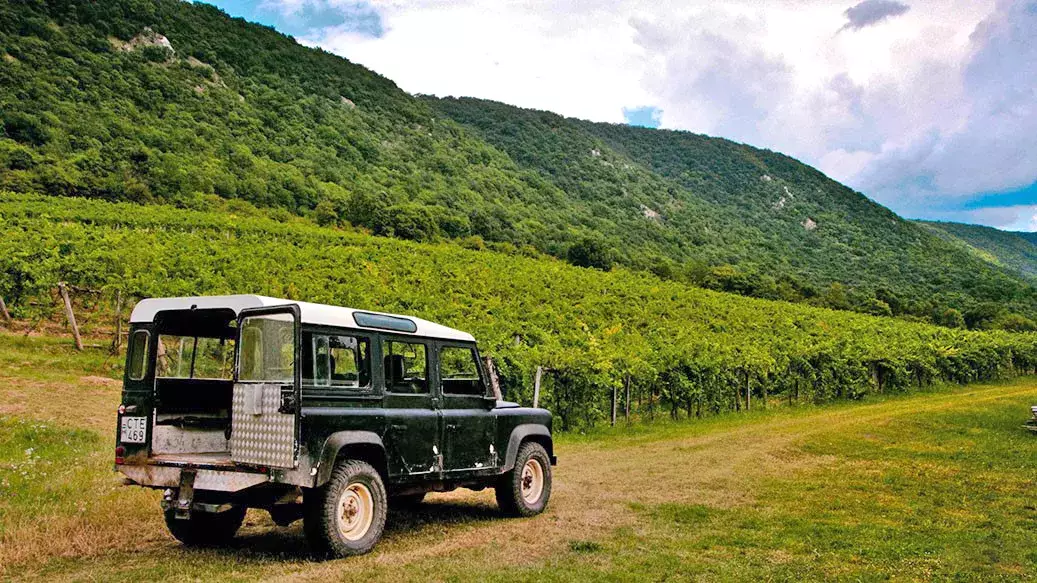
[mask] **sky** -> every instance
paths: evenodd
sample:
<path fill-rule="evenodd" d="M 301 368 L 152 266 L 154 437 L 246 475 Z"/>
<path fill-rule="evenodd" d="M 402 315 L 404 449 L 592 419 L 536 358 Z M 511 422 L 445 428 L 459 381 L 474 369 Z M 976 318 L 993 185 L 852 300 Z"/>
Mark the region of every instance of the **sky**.
<path fill-rule="evenodd" d="M 410 93 L 479 97 L 591 120 L 684 130 L 732 139 L 794 156 L 907 217 L 963 221 L 1016 230 L 1037 231 L 1037 0 L 430 0 L 207 0 L 233 15 L 269 25 L 307 45 L 317 46 L 377 71 Z"/>

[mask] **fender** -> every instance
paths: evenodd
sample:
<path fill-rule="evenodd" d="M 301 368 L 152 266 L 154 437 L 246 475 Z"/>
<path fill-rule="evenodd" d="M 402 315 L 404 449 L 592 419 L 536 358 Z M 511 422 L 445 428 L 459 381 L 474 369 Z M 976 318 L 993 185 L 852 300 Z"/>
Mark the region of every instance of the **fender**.
<path fill-rule="evenodd" d="M 538 424 L 522 424 L 515 427 L 510 436 L 507 448 L 505 462 L 502 472 L 507 472 L 514 468 L 519 447 L 521 443 L 529 437 L 536 436 L 538 441 L 546 441 L 546 446 L 547 452 L 551 460 L 552 465 L 556 464 L 556 459 L 553 453 L 553 441 L 550 432 L 546 426 Z"/>
<path fill-rule="evenodd" d="M 371 462 L 382 472 L 385 468 L 385 447 L 383 441 L 376 433 L 369 431 L 339 431 L 329 436 L 323 446 L 316 469 L 314 487 L 318 487 L 324 484 L 330 479 L 337 457 L 342 449 L 359 445 L 367 451 L 376 450 L 381 458 L 380 462 L 375 460 L 366 460 Z"/>

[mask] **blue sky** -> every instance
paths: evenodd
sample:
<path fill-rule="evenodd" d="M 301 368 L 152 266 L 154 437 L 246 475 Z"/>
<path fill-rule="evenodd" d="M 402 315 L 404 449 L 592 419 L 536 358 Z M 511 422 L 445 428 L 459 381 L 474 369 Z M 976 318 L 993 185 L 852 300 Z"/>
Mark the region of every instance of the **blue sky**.
<path fill-rule="evenodd" d="M 275 27 L 305 43 L 339 54 L 385 75 L 409 92 L 480 97 L 597 121 L 686 130 L 720 136 L 793 155 L 907 217 L 966 221 L 1019 230 L 1037 230 L 1037 41 L 1037 0 L 739 0 L 718 3 L 705 0 L 516 0 L 501 3 L 485 0 L 212 0 L 228 13 Z"/>
<path fill-rule="evenodd" d="M 380 13 L 368 2 L 338 2 L 310 1 L 289 3 L 241 0 L 214 0 L 209 3 L 217 6 L 232 16 L 271 26 L 283 33 L 300 38 L 304 38 L 322 35 L 325 31 L 352 32 L 379 38 L 384 32 Z"/>

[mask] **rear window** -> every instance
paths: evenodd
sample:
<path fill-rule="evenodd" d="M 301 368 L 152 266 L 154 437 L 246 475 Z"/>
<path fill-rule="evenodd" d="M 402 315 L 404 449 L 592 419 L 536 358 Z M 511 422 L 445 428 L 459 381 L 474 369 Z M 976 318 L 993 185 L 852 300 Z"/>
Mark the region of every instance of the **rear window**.
<path fill-rule="evenodd" d="M 233 370 L 233 341 L 220 338 L 168 335 L 163 334 L 158 336 L 156 363 L 156 378 L 208 379 L 231 379 Z"/>
<path fill-rule="evenodd" d="M 128 349 L 128 363 L 127 368 L 128 376 L 130 380 L 138 381 L 143 379 L 147 372 L 146 361 L 147 363 L 149 334 L 147 330 L 137 330 L 132 334 Z"/>

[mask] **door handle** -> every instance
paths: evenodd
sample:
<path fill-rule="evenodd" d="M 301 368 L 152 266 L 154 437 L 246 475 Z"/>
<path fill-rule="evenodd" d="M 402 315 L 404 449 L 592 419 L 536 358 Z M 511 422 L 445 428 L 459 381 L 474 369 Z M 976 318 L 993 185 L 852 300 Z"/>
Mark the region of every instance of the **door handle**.
<path fill-rule="evenodd" d="M 405 431 L 407 428 L 407 426 L 403 424 L 392 424 L 391 423 L 390 428 L 395 431 Z"/>
<path fill-rule="evenodd" d="M 456 430 L 458 427 L 458 425 L 454 424 L 447 424 L 446 427 L 447 430 Z"/>

